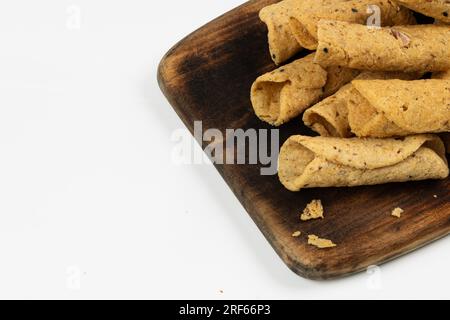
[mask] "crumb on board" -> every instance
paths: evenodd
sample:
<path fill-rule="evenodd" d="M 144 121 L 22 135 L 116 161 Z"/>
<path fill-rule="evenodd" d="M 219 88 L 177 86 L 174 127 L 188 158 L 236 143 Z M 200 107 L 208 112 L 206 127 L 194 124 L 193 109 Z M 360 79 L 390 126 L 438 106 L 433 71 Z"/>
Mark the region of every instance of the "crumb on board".
<path fill-rule="evenodd" d="M 433 195 L 433 196 L 436 200 L 438 197 L 437 195 Z"/>
<path fill-rule="evenodd" d="M 293 237 L 300 237 L 302 233 L 300 232 L 302 231 L 297 231 L 293 233 L 292 236 Z"/>
<path fill-rule="evenodd" d="M 322 239 L 315 235 L 309 235 L 308 238 L 308 244 L 311 245 L 315 246 L 320 249 L 331 248 L 338 246 L 335 244 L 330 240 L 326 239 Z"/>
<path fill-rule="evenodd" d="M 391 215 L 397 218 L 401 218 L 402 214 L 403 212 L 404 214 L 404 210 L 403 209 L 398 207 L 399 208 L 395 208 L 392 212 Z"/>
<path fill-rule="evenodd" d="M 323 206 L 321 200 L 313 200 L 312 202 L 308 204 L 301 215 L 301 220 L 304 221 L 308 221 L 314 219 L 324 219 L 324 211 Z"/>

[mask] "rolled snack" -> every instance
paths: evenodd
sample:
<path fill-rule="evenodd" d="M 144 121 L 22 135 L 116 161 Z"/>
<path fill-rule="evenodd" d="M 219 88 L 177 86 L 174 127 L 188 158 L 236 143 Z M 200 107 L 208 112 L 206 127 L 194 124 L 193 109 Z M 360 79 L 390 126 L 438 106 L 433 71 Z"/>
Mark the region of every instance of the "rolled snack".
<path fill-rule="evenodd" d="M 358 80 L 351 82 L 353 86 L 363 98 L 360 105 L 350 102 L 348 120 L 353 133 L 360 137 L 383 137 L 402 136 L 423 133 L 431 133 L 450 132 L 450 80 L 418 80 L 414 81 L 394 80 Z"/>
<path fill-rule="evenodd" d="M 450 26 L 427 25 L 407 26 L 398 26 L 390 28 L 371 28 L 361 25 L 338 21 L 322 20 L 319 23 L 319 44 L 315 58 L 315 61 L 325 67 L 332 65 L 337 65 L 350 68 L 374 71 L 432 72 L 450 70 Z"/>
<path fill-rule="evenodd" d="M 361 124 L 356 122 L 356 127 L 369 123 L 375 117 L 371 114 L 372 108 L 368 102 L 351 84 L 347 84 L 336 93 L 313 106 L 306 111 L 303 116 L 303 120 L 306 125 L 318 133 L 322 136 L 329 136 L 345 138 L 354 136 L 349 121 L 349 110 L 359 115 L 351 115 L 352 123 L 355 127 L 355 119 L 363 118 Z M 411 80 L 416 79 L 421 75 L 416 73 L 384 72 L 363 72 L 354 80 L 374 80 L 378 79 L 382 80 L 395 79 Z M 374 122 L 382 126 L 376 131 L 381 131 L 386 134 L 383 130 L 390 128 L 379 121 Z M 369 118 L 364 118 L 365 115 Z"/>
<path fill-rule="evenodd" d="M 394 0 L 398 3 L 406 7 L 430 17 L 434 18 L 447 23 L 450 23 L 450 1 L 446 0 Z"/>
<path fill-rule="evenodd" d="M 444 146 L 440 138 L 434 135 L 417 135 L 407 137 L 403 140 L 389 139 L 362 139 L 354 138 L 346 139 L 330 137 L 319 137 L 293 136 L 282 146 L 279 158 L 279 179 L 286 188 L 292 191 L 298 191 L 305 188 L 328 187 L 346 187 L 421 180 L 430 179 L 445 179 L 449 174 Z"/>
<path fill-rule="evenodd" d="M 312 50 L 316 50 L 318 43 L 317 38 L 318 24 L 321 19 L 344 21 L 361 24 L 365 24 L 369 22 L 369 17 L 374 13 L 370 10 L 370 6 L 375 4 L 373 0 L 352 0 L 344 2 L 336 2 L 325 5 L 305 8 L 297 7 L 291 10 L 290 25 L 292 33 L 299 44 L 305 48 Z M 388 0 L 382 0 L 375 3 L 380 10 L 381 26 L 406 25 L 415 24 L 416 20 L 410 10 Z"/>
<path fill-rule="evenodd" d="M 300 46 L 291 32 L 289 25 L 289 12 L 294 5 L 304 1 L 298 0 L 285 0 L 266 7 L 261 10 L 259 14 L 260 19 L 267 25 L 268 31 L 268 38 L 270 54 L 274 62 L 278 65 L 282 63 L 294 55 L 301 50 L 301 46 Z"/>
<path fill-rule="evenodd" d="M 332 67 L 325 69 L 314 62 L 314 53 L 295 61 L 274 71 L 261 76 L 253 84 L 251 90 L 251 101 L 256 114 L 260 119 L 269 123 L 275 126 L 279 126 L 298 116 L 306 109 L 317 102 L 322 98 L 331 95 L 342 86 L 351 81 L 359 73 L 356 71 L 338 67 Z"/>
<path fill-rule="evenodd" d="M 280 2 L 263 8 L 259 14 L 260 19 L 265 23 L 268 29 L 268 38 L 270 54 L 274 62 L 279 65 L 292 57 L 302 49 L 292 33 L 289 24 L 290 13 L 295 9 L 301 11 L 309 7 L 313 8 L 332 3 L 342 2 L 346 0 L 285 0 Z"/>

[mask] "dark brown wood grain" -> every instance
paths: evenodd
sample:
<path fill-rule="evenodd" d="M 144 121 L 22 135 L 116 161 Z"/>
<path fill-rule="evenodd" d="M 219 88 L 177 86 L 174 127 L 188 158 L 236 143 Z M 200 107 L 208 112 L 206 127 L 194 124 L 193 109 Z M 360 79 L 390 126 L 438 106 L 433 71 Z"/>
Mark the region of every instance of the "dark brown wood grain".
<path fill-rule="evenodd" d="M 217 169 L 278 254 L 295 273 L 311 279 L 326 279 L 339 277 L 361 271 L 371 265 L 377 265 L 419 248 L 450 233 L 450 179 L 443 181 L 430 181 L 351 188 L 312 189 L 294 193 L 283 188 L 276 176 L 260 176 L 259 165 L 216 165 Z M 271 129 L 270 127 L 257 119 L 252 110 L 249 98 L 251 83 L 262 73 L 275 68 L 270 59 L 267 46 L 266 27 L 258 20 L 258 12 L 262 7 L 278 1 L 272 0 L 251 1 L 213 21 L 187 37 L 170 50 L 162 60 L 158 73 L 159 84 L 170 103 L 188 128 L 193 131 L 194 121 L 203 120 L 203 129 L 216 128 L 221 130 L 243 128 Z M 322 199 L 327 217 L 323 220 L 301 223 L 298 214 L 312 199 Z M 338 246 L 332 249 L 320 250 L 307 245 L 306 237 L 309 233 L 333 240 Z M 292 134 L 313 134 L 296 119 L 281 128 L 281 144 Z M 405 212 L 400 220 L 390 216 L 391 210 L 400 206 Z M 296 239 L 290 235 L 298 229 L 305 235 Z"/>

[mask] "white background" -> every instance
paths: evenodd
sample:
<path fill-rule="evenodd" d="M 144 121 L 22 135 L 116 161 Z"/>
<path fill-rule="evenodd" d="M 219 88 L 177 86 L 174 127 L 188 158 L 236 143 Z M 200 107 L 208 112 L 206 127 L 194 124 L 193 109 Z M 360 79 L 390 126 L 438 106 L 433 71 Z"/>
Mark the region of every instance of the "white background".
<path fill-rule="evenodd" d="M 0 298 L 126 298 L 299 299 L 322 298 L 449 298 L 450 241 L 449 237 L 383 267 L 376 277 L 362 274 L 338 281 L 316 282 L 301 279 L 284 266 L 212 166 L 177 166 L 170 160 L 174 144 L 171 140 L 172 133 L 183 125 L 160 92 L 156 82 L 157 64 L 165 52 L 186 34 L 239 4 L 242 0 L 151 1 L 147 0 L 81 0 L 75 1 L 53 0 L 1 1 L 0 13 Z M 75 17 L 79 9 L 81 18 L 79 28 Z"/>

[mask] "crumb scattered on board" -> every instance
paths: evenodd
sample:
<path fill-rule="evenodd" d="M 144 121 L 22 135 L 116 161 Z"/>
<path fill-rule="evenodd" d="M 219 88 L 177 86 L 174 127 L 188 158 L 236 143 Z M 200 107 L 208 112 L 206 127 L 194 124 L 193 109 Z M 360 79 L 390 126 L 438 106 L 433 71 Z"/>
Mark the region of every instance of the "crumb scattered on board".
<path fill-rule="evenodd" d="M 293 233 L 292 236 L 293 237 L 300 237 L 302 233 L 299 231 L 297 231 Z"/>
<path fill-rule="evenodd" d="M 433 195 L 433 197 L 437 199 L 439 197 L 437 195 Z"/>
<path fill-rule="evenodd" d="M 396 208 L 392 211 L 391 215 L 397 218 L 401 218 L 402 214 L 403 212 L 404 214 L 404 210 L 401 208 Z"/>
<path fill-rule="evenodd" d="M 326 239 L 322 239 L 315 235 L 309 235 L 308 238 L 308 244 L 311 245 L 315 246 L 320 249 L 331 248 L 338 246 L 335 244 L 330 240 Z"/>
<path fill-rule="evenodd" d="M 304 221 L 308 221 L 314 219 L 324 219 L 324 211 L 321 200 L 313 200 L 312 202 L 308 204 L 301 215 L 301 220 Z"/>

